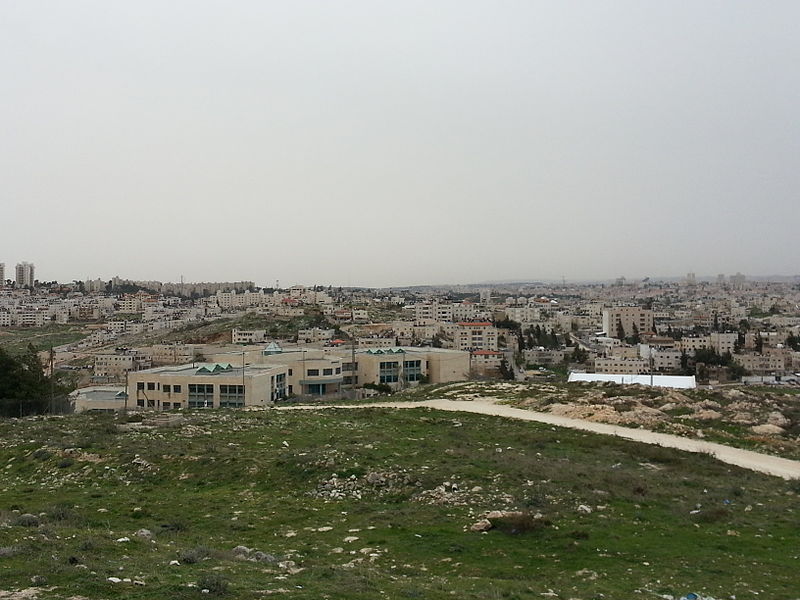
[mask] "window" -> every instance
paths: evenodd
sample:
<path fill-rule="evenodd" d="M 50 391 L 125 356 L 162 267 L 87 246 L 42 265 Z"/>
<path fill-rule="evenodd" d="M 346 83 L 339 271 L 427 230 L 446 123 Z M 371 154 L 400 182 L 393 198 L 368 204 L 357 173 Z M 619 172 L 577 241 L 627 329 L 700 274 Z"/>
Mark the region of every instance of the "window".
<path fill-rule="evenodd" d="M 188 404 L 189 408 L 200 408 L 213 407 L 213 384 L 188 384 L 189 391 Z"/>
<path fill-rule="evenodd" d="M 181 393 L 181 390 L 182 386 L 180 385 L 173 385 L 173 393 Z"/>
<path fill-rule="evenodd" d="M 145 385 L 144 382 L 137 382 L 137 391 L 142 391 L 145 389 Z"/>
<path fill-rule="evenodd" d="M 165 410 L 170 410 L 171 408 L 171 403 L 169 402 L 163 402 L 162 404 L 162 408 Z"/>
<path fill-rule="evenodd" d="M 422 378 L 421 365 L 421 360 L 412 360 L 410 361 L 404 361 L 403 365 L 404 371 L 404 377 L 407 381 L 412 382 L 418 381 Z"/>
<path fill-rule="evenodd" d="M 155 382 L 148 382 L 147 385 L 147 390 L 149 391 L 153 391 L 156 389 L 156 385 Z"/>
<path fill-rule="evenodd" d="M 165 384 L 163 387 L 163 391 L 168 394 L 171 393 L 171 385 Z"/>
<path fill-rule="evenodd" d="M 319 374 L 319 369 L 308 369 L 307 372 L 307 376 L 318 376 Z"/>
<path fill-rule="evenodd" d="M 331 368 L 325 368 L 327 369 L 323 369 L 323 374 L 324 376 L 328 376 L 333 375 L 333 369 Z"/>
<path fill-rule="evenodd" d="M 381 383 L 397 383 L 399 376 L 399 362 L 395 361 L 389 361 L 385 362 L 380 362 L 379 381 Z"/>
<path fill-rule="evenodd" d="M 144 399 L 137 399 L 137 406 L 142 407 L 144 407 Z"/>
<path fill-rule="evenodd" d="M 342 367 L 341 367 L 343 371 L 353 371 L 354 369 L 354 363 L 348 362 L 344 363 L 342 363 Z"/>
<path fill-rule="evenodd" d="M 286 396 L 286 376 L 283 372 L 275 376 L 275 380 L 273 390 L 273 400 L 285 398 Z"/>
<path fill-rule="evenodd" d="M 291 369 L 288 369 L 288 375 L 291 376 L 293 375 L 293 369 L 289 368 Z"/>
<path fill-rule="evenodd" d="M 243 385 L 220 385 L 220 407 L 242 407 L 245 403 L 245 389 Z"/>
<path fill-rule="evenodd" d="M 342 368 L 338 367 L 335 369 L 335 373 L 338 374 L 336 375 L 341 374 L 341 369 Z"/>

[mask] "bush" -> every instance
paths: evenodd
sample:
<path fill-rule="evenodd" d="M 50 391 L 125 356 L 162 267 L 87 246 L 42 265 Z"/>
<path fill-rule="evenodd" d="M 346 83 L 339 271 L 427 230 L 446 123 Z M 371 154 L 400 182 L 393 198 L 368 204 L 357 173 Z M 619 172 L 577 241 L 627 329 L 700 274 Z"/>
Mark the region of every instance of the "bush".
<path fill-rule="evenodd" d="M 75 461 L 71 457 L 67 457 L 62 459 L 57 463 L 57 468 L 67 468 L 73 465 Z"/>
<path fill-rule="evenodd" d="M 12 524 L 17 526 L 26 527 L 38 527 L 40 523 L 38 516 L 29 513 L 25 513 L 20 515 L 14 520 Z"/>
<path fill-rule="evenodd" d="M 216 572 L 211 572 L 209 573 L 204 573 L 198 580 L 197 585 L 201 590 L 206 589 L 213 595 L 223 595 L 227 593 L 228 589 L 228 581 L 220 574 Z"/>
<path fill-rule="evenodd" d="M 179 562 L 186 564 L 195 564 L 209 557 L 211 553 L 210 549 L 204 546 L 200 546 L 183 551 L 179 556 Z"/>
<path fill-rule="evenodd" d="M 528 512 L 524 512 L 519 514 L 511 514 L 507 516 L 491 519 L 493 527 L 505 533 L 512 535 L 516 535 L 530 533 L 544 529 L 553 524 L 547 519 L 539 518 L 535 518 L 534 515 Z"/>
<path fill-rule="evenodd" d="M 726 509 L 721 507 L 717 507 L 706 510 L 701 510 L 698 514 L 692 515 L 695 522 L 708 524 L 727 521 L 730 516 L 730 512 Z"/>

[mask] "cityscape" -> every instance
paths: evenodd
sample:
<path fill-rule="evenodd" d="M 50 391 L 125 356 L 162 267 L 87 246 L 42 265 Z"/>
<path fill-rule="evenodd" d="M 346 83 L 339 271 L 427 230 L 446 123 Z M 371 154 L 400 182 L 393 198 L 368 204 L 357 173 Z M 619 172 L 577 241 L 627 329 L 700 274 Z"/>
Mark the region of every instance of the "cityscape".
<path fill-rule="evenodd" d="M 540 380 L 558 378 L 692 388 L 739 383 L 789 385 L 800 384 L 800 284 L 795 280 L 755 281 L 739 273 L 703 279 L 690 272 L 679 281 L 628 281 L 623 277 L 602 284 L 520 283 L 375 289 L 293 285 L 286 288 L 257 286 L 254 282 L 167 283 L 121 279 L 39 283 L 32 262 L 20 262 L 0 294 L 0 343 L 32 341 L 44 363 L 73 377 L 75 386 L 69 410 L 173 409 L 207 407 L 262 406 L 294 398 L 360 398 L 428 383 L 441 384 L 474 379 Z M 76 338 L 70 342 L 47 345 L 61 334 Z"/>
<path fill-rule="evenodd" d="M 800 3 L 795 0 L 702 2 L 547 0 L 275 1 L 33 0 L 0 4 L 0 600 L 800 600 L 800 257 L 797 220 L 800 184 Z"/>

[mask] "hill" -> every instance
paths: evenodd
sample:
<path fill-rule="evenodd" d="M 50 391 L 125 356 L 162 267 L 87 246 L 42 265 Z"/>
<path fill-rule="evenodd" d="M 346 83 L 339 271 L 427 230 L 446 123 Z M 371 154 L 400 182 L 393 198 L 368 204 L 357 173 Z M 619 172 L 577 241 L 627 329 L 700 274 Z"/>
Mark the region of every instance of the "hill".
<path fill-rule="evenodd" d="M 490 417 L 415 409 L 400 411 L 355 408 L 284 412 L 195 411 L 173 427 L 144 426 L 100 414 L 0 421 L 0 580 L 5 590 L 25 590 L 26 598 L 266 598 L 565 598 L 678 597 L 689 592 L 715 597 L 797 598 L 797 484 L 724 465 L 711 458 L 574 431 Z M 491 511 L 511 511 L 490 516 L 493 527 L 484 533 L 469 530 Z"/>

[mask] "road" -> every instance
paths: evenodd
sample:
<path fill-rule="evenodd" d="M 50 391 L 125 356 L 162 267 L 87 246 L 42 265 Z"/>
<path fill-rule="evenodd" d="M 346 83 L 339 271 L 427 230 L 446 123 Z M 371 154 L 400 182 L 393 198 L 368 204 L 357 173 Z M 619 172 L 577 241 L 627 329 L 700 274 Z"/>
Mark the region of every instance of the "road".
<path fill-rule="evenodd" d="M 789 479 L 800 479 L 800 461 L 797 461 L 731 447 L 721 444 L 650 431 L 563 417 L 550 414 L 525 410 L 486 401 L 463 401 L 439 399 L 420 402 L 385 402 L 355 405 L 308 405 L 281 407 L 276 410 L 315 410 L 329 408 L 357 409 L 364 408 L 389 408 L 406 409 L 423 407 L 440 410 L 473 413 L 530 421 L 607 435 L 611 435 L 634 441 L 698 453 L 705 453 L 723 462 L 758 472 Z"/>

